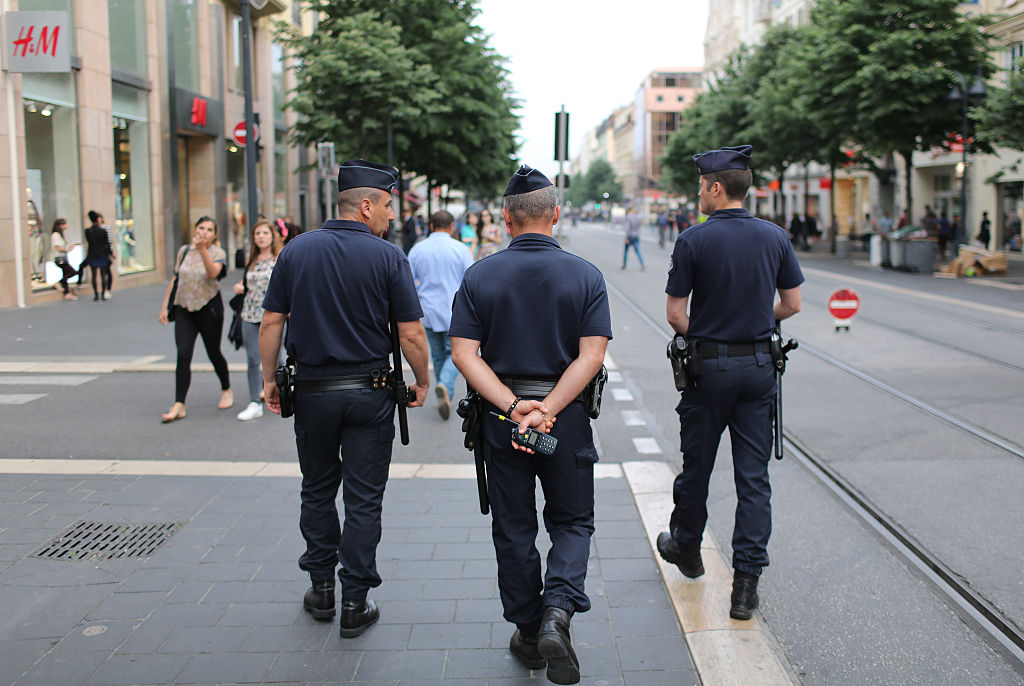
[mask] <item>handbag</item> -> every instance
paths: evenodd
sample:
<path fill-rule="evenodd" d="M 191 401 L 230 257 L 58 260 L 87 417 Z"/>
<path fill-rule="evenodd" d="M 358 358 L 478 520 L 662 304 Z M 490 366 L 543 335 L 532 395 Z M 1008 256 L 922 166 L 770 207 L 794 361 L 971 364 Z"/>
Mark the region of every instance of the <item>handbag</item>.
<path fill-rule="evenodd" d="M 240 349 L 244 343 L 242 331 L 242 324 L 241 311 L 244 304 L 245 292 L 247 292 L 247 272 L 243 277 L 243 282 L 244 290 L 243 294 L 235 294 L 229 302 L 229 305 L 233 311 L 233 317 L 227 332 L 227 338 L 234 346 L 236 350 Z"/>
<path fill-rule="evenodd" d="M 174 302 L 178 285 L 178 278 L 180 267 L 188 251 L 188 247 L 186 244 L 185 249 L 175 267 L 173 284 L 168 298 L 167 317 L 167 321 L 174 321 L 176 316 Z"/>

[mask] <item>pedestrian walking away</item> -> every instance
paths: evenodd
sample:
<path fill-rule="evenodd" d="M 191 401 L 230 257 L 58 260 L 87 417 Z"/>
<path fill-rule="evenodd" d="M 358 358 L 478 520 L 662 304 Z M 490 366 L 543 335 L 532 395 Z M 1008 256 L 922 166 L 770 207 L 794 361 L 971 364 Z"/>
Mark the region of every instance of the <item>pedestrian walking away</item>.
<path fill-rule="evenodd" d="M 54 264 L 61 269 L 62 275 L 60 282 L 64 300 L 77 300 L 77 296 L 72 293 L 67 280 L 79 273 L 68 264 L 67 253 L 80 243 L 67 244 L 64 233 L 68 225 L 63 218 L 58 218 L 54 223 L 51 234 L 51 247 L 54 257 Z"/>
<path fill-rule="evenodd" d="M 453 298 L 461 283 L 465 271 L 473 262 L 473 257 L 468 247 L 453 236 L 454 218 L 448 211 L 441 210 L 430 216 L 431 232 L 427 239 L 416 244 L 408 255 L 420 302 L 424 312 L 423 322 L 430 350 L 437 385 L 438 411 L 441 417 L 446 420 L 450 417 L 452 399 L 455 393 L 455 383 L 458 372 L 451 358 L 451 349 L 448 331 L 450 324 Z"/>
<path fill-rule="evenodd" d="M 982 218 L 979 225 L 979 230 L 976 236 L 976 240 L 980 247 L 987 249 L 991 238 L 991 220 L 989 219 L 987 211 L 982 211 Z"/>
<path fill-rule="evenodd" d="M 168 286 L 157 318 L 163 325 L 173 320 L 177 352 L 175 380 L 175 401 L 169 411 L 161 415 L 162 422 L 167 423 L 186 418 L 185 402 L 191 381 L 191 363 L 197 336 L 201 336 L 208 356 L 221 385 L 221 396 L 217 407 L 222 410 L 230 408 L 234 402 L 227 362 L 220 349 L 224 320 L 224 304 L 221 296 L 219 281 L 226 276 L 226 253 L 219 245 L 216 223 L 212 218 L 204 216 L 196 222 L 191 243 L 181 247 L 176 256 L 175 277 Z"/>
<path fill-rule="evenodd" d="M 111 265 L 115 257 L 113 252 L 109 234 L 103 224 L 103 216 L 91 209 L 88 214 L 91 225 L 85 232 L 87 252 L 83 265 L 90 266 L 90 277 L 94 293 L 94 301 L 109 300 L 109 292 L 112 282 Z"/>
<path fill-rule="evenodd" d="M 510 653 L 529 669 L 547 668 L 547 679 L 562 685 L 579 682 L 580 668 L 570 632 L 572 614 L 589 610 L 592 604 L 584 589 L 594 522 L 594 465 L 597 461 L 589 417 L 578 397 L 602 366 L 607 343 L 612 336 L 606 286 L 601 272 L 588 262 L 561 249 L 551 234 L 560 214 L 553 183 L 537 170 L 524 165 L 511 178 L 504 195 L 503 218 L 513 237 L 507 248 L 469 267 L 454 301 L 451 328 L 453 361 L 482 400 L 482 450 L 488 476 L 487 491 L 492 517 L 492 537 L 498 565 L 498 586 L 505 619 L 517 626 L 510 639 Z M 490 413 L 511 417 L 521 435 L 528 427 L 557 438 L 557 447 L 552 455 L 540 455 L 512 441 L 509 425 Z M 544 493 L 544 523 L 552 543 L 543 580 L 537 547 L 536 481 L 539 477 Z M 544 302 L 554 309 L 541 316 L 536 304 Z"/>
<path fill-rule="evenodd" d="M 274 374 L 287 320 L 286 352 L 295 365 L 294 430 L 302 480 L 299 527 L 307 548 L 297 562 L 312 580 L 302 605 L 317 620 L 330 620 L 336 615 L 334 571 L 341 582 L 342 599 L 340 633 L 343 638 L 357 637 L 378 621 L 380 610 L 367 592 L 382 583 L 376 564 L 376 548 L 381 536 L 381 508 L 392 454 L 396 402 L 389 389 L 391 341 L 390 320 L 396 321 L 401 348 L 415 375 L 413 408 L 423 404 L 429 385 L 427 340 L 420 320 L 422 315 L 408 259 L 401 248 L 383 239 L 394 216 L 391 192 L 398 180 L 397 169 L 354 158 L 341 164 L 338 176 L 338 219 L 328 220 L 321 229 L 297 236 L 279 253 L 263 304 L 264 312 L 259 336 L 266 408 L 280 414 L 282 406 Z M 344 524 L 340 525 L 336 502 L 340 486 L 345 509 Z"/>
<path fill-rule="evenodd" d="M 677 333 L 687 338 L 689 351 L 698 359 L 699 379 L 681 392 L 679 405 L 682 469 L 674 483 L 670 531 L 659 534 L 656 545 L 662 557 L 692 579 L 704 574 L 700 546 L 707 519 L 708 486 L 722 433 L 728 426 L 730 433 L 737 504 L 732 542 L 734 574 L 730 618 L 748 620 L 758 605 L 757 587 L 762 568 L 768 565 L 767 545 L 771 529 L 770 488 L 768 468 L 773 438 L 772 426 L 776 381 L 769 341 L 776 323 L 800 311 L 803 276 L 787 232 L 772 223 L 754 218 L 741 206 L 752 180 L 749 168 L 752 145 L 716 149 L 693 157 L 699 170 L 698 200 L 708 220 L 684 234 L 675 244 L 666 288 L 668 322 Z"/>
<path fill-rule="evenodd" d="M 262 305 L 276 260 L 282 246 L 283 236 L 272 228 L 268 222 L 260 221 L 253 227 L 250 254 L 246 264 L 243 280 L 234 285 L 233 290 L 236 296 L 243 296 L 240 314 L 242 322 L 242 336 L 246 352 L 247 364 L 247 380 L 249 395 L 249 403 L 237 416 L 237 420 L 246 421 L 262 417 L 264 412 L 262 400 L 263 380 L 259 347 L 259 330 L 263 315 Z"/>
<path fill-rule="evenodd" d="M 625 270 L 627 266 L 627 260 L 630 248 L 632 247 L 640 263 L 641 270 L 645 269 L 644 261 L 639 249 L 641 226 L 641 220 L 633 207 L 628 207 L 625 219 L 625 239 L 622 265 L 621 269 Z"/>
<path fill-rule="evenodd" d="M 666 210 L 662 210 L 657 216 L 656 221 L 658 236 L 658 240 L 659 248 L 664 248 L 667 235 L 669 231 L 669 216 Z"/>

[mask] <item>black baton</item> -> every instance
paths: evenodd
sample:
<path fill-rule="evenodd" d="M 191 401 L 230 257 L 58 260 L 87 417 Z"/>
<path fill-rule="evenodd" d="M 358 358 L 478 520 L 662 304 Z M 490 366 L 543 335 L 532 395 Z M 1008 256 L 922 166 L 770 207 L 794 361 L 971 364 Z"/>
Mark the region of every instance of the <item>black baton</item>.
<path fill-rule="evenodd" d="M 396 403 L 398 415 L 401 443 L 407 446 L 410 442 L 407 416 L 408 392 L 403 375 L 402 358 L 397 323 L 394 313 L 392 311 L 390 321 L 393 352 L 392 393 Z"/>
<path fill-rule="evenodd" d="M 772 334 L 772 354 L 777 386 L 775 401 L 775 438 L 774 442 L 775 452 L 775 458 L 779 460 L 783 459 L 783 415 L 782 380 L 788 358 L 788 352 L 797 349 L 799 345 L 797 339 L 791 339 L 784 344 L 782 343 L 781 324 L 777 322 L 775 329 Z"/>

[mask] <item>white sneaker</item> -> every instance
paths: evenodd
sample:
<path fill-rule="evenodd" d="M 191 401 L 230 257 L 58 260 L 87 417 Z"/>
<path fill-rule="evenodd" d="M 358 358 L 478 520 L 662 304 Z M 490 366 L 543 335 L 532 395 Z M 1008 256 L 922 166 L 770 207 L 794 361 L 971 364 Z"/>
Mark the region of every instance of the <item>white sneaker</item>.
<path fill-rule="evenodd" d="M 103 294 L 102 299 L 105 300 L 109 300 L 113 297 L 109 291 Z"/>
<path fill-rule="evenodd" d="M 264 412 L 263 405 L 258 402 L 250 402 L 243 411 L 242 411 L 237 415 L 237 419 L 241 421 L 246 421 L 261 417 L 263 416 Z"/>

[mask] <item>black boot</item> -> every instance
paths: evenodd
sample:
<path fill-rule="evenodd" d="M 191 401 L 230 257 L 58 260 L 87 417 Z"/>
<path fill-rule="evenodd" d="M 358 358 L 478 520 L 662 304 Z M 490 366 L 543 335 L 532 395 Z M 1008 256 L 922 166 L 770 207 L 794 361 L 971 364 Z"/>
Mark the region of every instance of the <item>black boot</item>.
<path fill-rule="evenodd" d="M 512 655 L 524 666 L 529 669 L 540 669 L 546 667 L 546 661 L 538 649 L 538 638 L 536 634 L 531 636 L 523 634 L 518 628 L 511 637 L 509 649 Z"/>
<path fill-rule="evenodd" d="M 335 616 L 335 584 L 333 579 L 325 581 L 314 581 L 304 597 L 304 609 L 309 612 L 316 620 L 329 621 Z"/>
<path fill-rule="evenodd" d="M 362 634 L 379 619 L 379 609 L 373 600 L 343 600 L 342 605 L 340 624 L 340 635 L 344 638 L 353 638 Z"/>
<path fill-rule="evenodd" d="M 560 608 L 548 606 L 544 610 L 538 640 L 538 649 L 541 656 L 547 660 L 547 680 L 557 684 L 577 684 L 580 680 L 579 662 L 573 648 L 570 632 L 571 613 Z"/>
<path fill-rule="evenodd" d="M 683 547 L 673 538 L 669 532 L 661 532 L 657 539 L 657 548 L 662 558 L 670 563 L 675 564 L 684 575 L 690 578 L 697 578 L 705 573 L 699 546 Z"/>
<path fill-rule="evenodd" d="M 759 601 L 757 592 L 758 576 L 736 570 L 734 574 L 734 578 L 731 600 L 730 618 L 749 621 L 758 605 Z"/>

